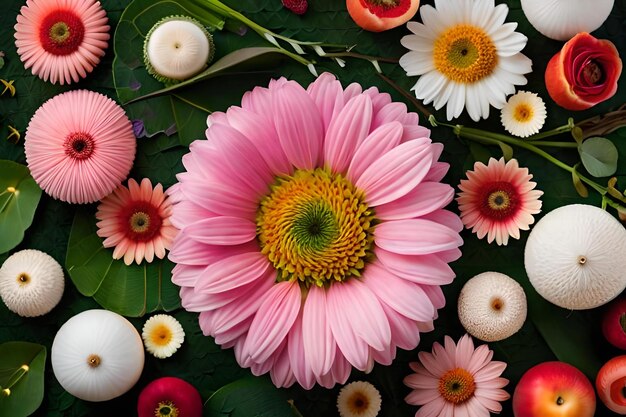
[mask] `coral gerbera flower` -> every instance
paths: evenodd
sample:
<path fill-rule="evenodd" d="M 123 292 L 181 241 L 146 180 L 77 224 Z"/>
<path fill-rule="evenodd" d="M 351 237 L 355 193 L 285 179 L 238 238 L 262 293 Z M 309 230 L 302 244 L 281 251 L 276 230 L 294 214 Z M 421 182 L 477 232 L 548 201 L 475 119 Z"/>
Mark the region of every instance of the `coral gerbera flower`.
<path fill-rule="evenodd" d="M 172 316 L 164 314 L 158 314 L 149 318 L 145 323 L 142 330 L 142 338 L 147 351 L 159 359 L 167 358 L 173 355 L 183 343 L 185 334 L 181 324 Z"/>
<path fill-rule="evenodd" d="M 102 200 L 98 207 L 96 217 L 99 221 L 97 235 L 104 238 L 103 247 L 115 247 L 112 258 L 119 259 L 123 256 L 126 265 L 130 265 L 134 260 L 139 265 L 145 257 L 147 262 L 152 262 L 155 256 L 160 259 L 164 258 L 177 232 L 170 220 L 171 212 L 171 202 L 160 183 L 153 188 L 150 179 L 144 178 L 140 185 L 133 179 L 129 179 L 127 188 L 121 185 L 111 194 Z"/>
<path fill-rule="evenodd" d="M 77 82 L 91 72 L 105 52 L 110 37 L 107 17 L 98 0 L 27 0 L 17 17 L 17 23 L 14 27 L 17 51 L 26 69 L 33 67 L 31 72 L 46 81 L 63 84 Z"/>
<path fill-rule="evenodd" d="M 257 88 L 243 96 L 242 106 L 209 116 L 206 141 L 194 141 L 182 161 L 187 171 L 180 174 L 171 194 L 175 203 L 171 222 L 181 230 L 168 257 L 178 264 L 173 270 L 173 282 L 181 286 L 182 305 L 189 311 L 199 311 L 201 330 L 225 347 L 234 347 L 237 361 L 258 375 L 269 371 L 276 386 L 290 386 L 295 380 L 308 389 L 316 383 L 329 387 L 348 378 L 351 366 L 369 371 L 375 362 L 390 364 L 398 347 L 412 350 L 419 342 L 419 329 L 429 329 L 437 311 L 445 302 L 439 285 L 450 283 L 455 275 L 446 263 L 459 257 L 461 222 L 457 216 L 443 209 L 454 197 L 450 186 L 440 183 L 448 165 L 437 161 L 443 145 L 430 142 L 428 130 L 418 125 L 418 117 L 374 88 L 364 91 L 355 83 L 345 90 L 332 74 L 323 74 L 306 90 L 294 81 L 273 80 L 267 88 Z"/>
<path fill-rule="evenodd" d="M 462 220 L 465 227 L 472 230 L 480 240 L 486 236 L 489 244 L 495 240 L 498 245 L 507 245 L 510 236 L 516 239 L 520 239 L 520 230 L 529 230 L 530 225 L 534 223 L 534 214 L 538 214 L 541 210 L 542 203 L 540 199 L 544 192 L 534 189 L 537 183 L 530 181 L 533 177 L 526 168 L 520 168 L 516 159 L 512 159 L 505 163 L 504 158 L 497 160 L 491 157 L 487 165 L 477 161 L 474 165 L 474 170 L 467 173 L 468 180 L 461 180 L 457 199 Z"/>
<path fill-rule="evenodd" d="M 25 138 L 25 150 L 28 167 L 38 185 L 48 194 L 63 201 L 73 203 L 91 203 L 101 199 L 113 191 L 127 176 L 132 166 L 136 149 L 136 140 L 130 120 L 126 116 L 124 110 L 111 99 L 101 94 L 85 90 L 75 90 L 57 95 L 43 104 L 35 113 L 28 126 Z"/>
<path fill-rule="evenodd" d="M 339 393 L 337 400 L 337 405 L 339 413 L 341 417 L 376 417 L 381 409 L 382 400 L 379 391 L 370 383 L 363 381 L 356 381 L 344 386 Z"/>
<path fill-rule="evenodd" d="M 491 412 L 498 413 L 503 409 L 500 402 L 508 399 L 510 395 L 502 389 L 508 384 L 508 380 L 500 377 L 507 365 L 499 361 L 492 361 L 493 353 L 485 344 L 475 349 L 470 335 L 465 335 L 459 341 L 457 346 L 449 336 L 445 337 L 444 347 L 437 343 L 433 345 L 432 353 L 422 352 L 418 354 L 421 363 L 410 363 L 410 367 L 416 373 L 406 376 L 403 383 L 414 390 L 405 398 L 407 403 L 421 406 L 415 417 L 440 416 L 470 417 L 487 415 Z"/>
<path fill-rule="evenodd" d="M 410 22 L 406 26 L 415 34 L 402 37 L 401 44 L 411 51 L 401 57 L 400 63 L 409 76 L 420 75 L 419 79 L 413 88 L 418 99 L 423 99 L 425 104 L 433 102 L 437 110 L 447 104 L 447 120 L 458 117 L 465 107 L 473 121 L 488 117 L 490 105 L 500 110 L 506 102 L 506 96 L 515 93 L 515 85 L 525 85 L 527 81 L 523 74 L 531 72 L 532 61 L 519 52 L 525 47 L 528 38 L 515 31 L 517 23 L 504 23 L 508 10 L 507 4 L 494 5 L 494 0 L 435 0 L 436 9 L 427 4 L 420 8 L 422 23 Z"/>

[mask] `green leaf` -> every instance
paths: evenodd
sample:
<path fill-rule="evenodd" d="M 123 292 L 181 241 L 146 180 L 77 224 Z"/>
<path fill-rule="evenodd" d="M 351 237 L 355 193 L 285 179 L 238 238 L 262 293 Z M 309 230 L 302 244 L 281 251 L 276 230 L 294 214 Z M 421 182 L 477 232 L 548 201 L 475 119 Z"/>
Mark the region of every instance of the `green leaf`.
<path fill-rule="evenodd" d="M 614 175 L 617 169 L 618 151 L 614 144 L 608 139 L 600 137 L 595 137 L 585 140 L 578 148 L 582 163 L 588 172 L 595 177 L 604 177 Z"/>
<path fill-rule="evenodd" d="M 293 413 L 285 391 L 279 390 L 265 378 L 253 377 L 246 377 L 224 386 L 218 390 L 209 398 L 204 407 L 204 415 L 214 417 L 222 416 L 235 417 L 293 417 Z"/>
<path fill-rule="evenodd" d="M 44 394 L 44 372 L 47 352 L 45 346 L 26 342 L 7 342 L 0 345 L 0 416 L 25 417 L 35 412 L 42 402 Z"/>
<path fill-rule="evenodd" d="M 113 250 L 102 247 L 102 238 L 96 235 L 97 229 L 95 215 L 84 209 L 79 209 L 75 216 L 69 240 L 66 258 L 66 268 L 74 284 L 81 294 L 91 297 L 103 307 L 125 316 L 136 317 L 158 310 L 171 311 L 180 307 L 180 300 L 178 294 L 178 287 L 171 282 L 171 271 L 174 265 L 167 260 L 155 260 L 151 263 L 143 262 L 139 265 L 133 264 L 127 267 L 122 260 L 114 260 L 112 256 Z"/>
<path fill-rule="evenodd" d="M 500 148 L 502 152 L 504 159 L 507 161 L 513 158 L 513 148 L 504 142 L 498 141 L 498 145 Z"/>
<path fill-rule="evenodd" d="M 31 176 L 30 172 L 26 166 L 10 161 L 0 160 L 0 254 L 15 248 L 23 239 L 25 230 L 32 224 L 35 212 L 41 196 L 42 191 Z"/>
<path fill-rule="evenodd" d="M 589 194 L 587 187 L 584 185 L 577 172 L 575 168 L 572 172 L 572 178 L 573 184 L 577 192 L 581 197 L 586 198 L 590 195 Z"/>

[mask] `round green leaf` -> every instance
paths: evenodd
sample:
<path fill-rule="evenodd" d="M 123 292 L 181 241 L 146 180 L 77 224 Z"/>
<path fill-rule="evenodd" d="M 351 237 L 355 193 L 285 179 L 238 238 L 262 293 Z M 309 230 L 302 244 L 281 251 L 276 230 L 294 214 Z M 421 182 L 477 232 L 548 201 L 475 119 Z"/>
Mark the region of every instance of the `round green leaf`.
<path fill-rule="evenodd" d="M 114 260 L 112 256 L 113 251 L 103 247 L 101 238 L 96 234 L 97 230 L 95 215 L 82 208 L 76 212 L 71 231 L 66 258 L 66 268 L 73 282 L 81 294 L 91 297 L 102 306 L 107 309 L 129 317 L 138 317 L 157 310 L 171 311 L 180 307 L 180 300 L 177 287 L 171 281 L 172 263 L 166 260 L 156 260 L 151 263 L 125 265 L 122 260 Z"/>
<path fill-rule="evenodd" d="M 605 177 L 615 174 L 617 169 L 618 151 L 614 144 L 608 139 L 600 137 L 594 137 L 586 140 L 580 145 L 578 149 L 581 157 L 581 160 L 586 170 L 592 175 L 596 177 Z"/>
<path fill-rule="evenodd" d="M 8 342 L 0 345 L 0 416 L 25 417 L 35 412 L 42 402 L 44 394 L 44 372 L 47 352 L 45 347 L 38 344 L 23 342 Z"/>
<path fill-rule="evenodd" d="M 0 160 L 0 237 L 0 253 L 6 252 L 14 248 L 23 240 L 25 231 L 32 223 L 36 209 L 40 199 L 42 191 L 30 175 L 30 171 L 26 166 L 7 160 Z"/>
<path fill-rule="evenodd" d="M 285 391 L 282 391 L 277 388 L 266 379 L 258 377 L 246 377 L 224 386 L 215 392 L 204 405 L 204 416 L 245 417 L 253 416 L 260 417 L 293 417 L 294 414 Z"/>

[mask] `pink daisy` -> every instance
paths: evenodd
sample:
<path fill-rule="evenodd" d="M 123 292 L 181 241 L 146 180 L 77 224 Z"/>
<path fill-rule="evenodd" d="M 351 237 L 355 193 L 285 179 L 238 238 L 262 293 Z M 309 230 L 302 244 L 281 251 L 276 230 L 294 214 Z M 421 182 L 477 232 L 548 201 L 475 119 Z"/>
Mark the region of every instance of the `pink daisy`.
<path fill-rule="evenodd" d="M 136 141 L 131 123 L 122 108 L 109 98 L 101 94 L 85 90 L 76 90 L 60 94 L 45 102 L 35 113 L 29 123 L 25 138 L 25 152 L 28 166 L 35 181 L 50 196 L 71 203 L 91 203 L 101 199 L 113 191 L 127 176 L 132 166 L 136 149 Z"/>
<path fill-rule="evenodd" d="M 127 188 L 121 185 L 111 194 L 104 198 L 99 205 L 96 215 L 98 228 L 97 235 L 105 239 L 102 245 L 107 248 L 114 247 L 113 258 L 118 259 L 124 257 L 125 265 L 130 265 L 134 260 L 139 265 L 145 257 L 147 262 L 152 262 L 155 256 L 160 259 L 164 258 L 177 232 L 176 228 L 171 224 L 170 218 L 172 209 L 170 201 L 159 182 L 153 189 L 151 181 L 147 178 L 143 178 L 140 185 L 133 179 L 129 179 Z"/>
<path fill-rule="evenodd" d="M 356 83 L 344 89 L 332 74 L 324 73 L 305 90 L 298 83 L 284 79 L 271 81 L 268 89 L 258 87 L 244 95 L 241 107 L 232 107 L 225 113 L 213 113 L 208 120 L 207 140 L 193 142 L 183 160 L 187 172 L 179 174 L 171 195 L 175 203 L 171 222 L 180 229 L 169 256 L 176 264 L 172 281 L 181 287 L 182 304 L 187 310 L 200 312 L 200 328 L 224 347 L 233 347 L 239 364 L 257 375 L 269 372 L 276 386 L 289 386 L 297 380 L 306 389 L 317 383 L 327 387 L 346 382 L 352 366 L 368 372 L 376 362 L 390 365 L 398 348 L 413 349 L 419 343 L 419 332 L 432 329 L 437 309 L 446 304 L 440 286 L 451 282 L 455 275 L 447 263 L 460 257 L 462 223 L 457 215 L 443 209 L 454 197 L 450 186 L 440 183 L 449 166 L 437 161 L 444 147 L 428 139 L 429 131 L 418 124 L 418 116 L 373 87 L 365 91 Z"/>
<path fill-rule="evenodd" d="M 96 66 L 105 52 L 110 37 L 107 17 L 98 0 L 27 0 L 26 5 L 21 7 L 20 13 L 17 17 L 17 23 L 14 27 L 17 51 L 26 69 L 31 68 L 33 74 L 54 84 L 58 82 L 62 85 L 66 83 L 77 82 Z"/>
<path fill-rule="evenodd" d="M 512 159 L 505 163 L 504 158 L 497 160 L 491 157 L 487 165 L 477 161 L 474 166 L 474 171 L 467 171 L 467 180 L 462 180 L 459 186 L 460 192 L 457 199 L 462 221 L 466 228 L 471 228 L 480 240 L 486 236 L 489 244 L 495 240 L 498 245 L 507 245 L 510 236 L 516 239 L 520 239 L 520 230 L 529 230 L 530 225 L 534 223 L 533 214 L 538 214 L 541 210 L 542 203 L 539 198 L 544 192 L 534 189 L 537 183 L 530 181 L 533 177 L 526 168 L 520 168 L 516 159 Z"/>
<path fill-rule="evenodd" d="M 502 389 L 508 384 L 508 380 L 500 377 L 507 365 L 499 361 L 492 361 L 493 353 L 485 344 L 475 349 L 471 337 L 466 334 L 459 341 L 457 346 L 449 336 L 445 337 L 444 347 L 437 343 L 433 345 L 432 353 L 422 352 L 418 354 L 421 363 L 410 363 L 410 367 L 416 373 L 406 376 L 403 383 L 414 390 L 405 399 L 407 403 L 421 406 L 414 416 L 418 417 L 488 417 L 490 412 L 499 413 L 502 409 L 500 402 L 508 399 L 510 395 Z"/>

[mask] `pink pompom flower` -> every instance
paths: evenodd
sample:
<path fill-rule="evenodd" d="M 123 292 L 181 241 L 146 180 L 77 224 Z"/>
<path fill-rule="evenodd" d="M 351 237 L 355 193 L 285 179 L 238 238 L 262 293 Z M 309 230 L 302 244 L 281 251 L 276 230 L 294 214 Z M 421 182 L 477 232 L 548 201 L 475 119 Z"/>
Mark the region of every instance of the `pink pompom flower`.
<path fill-rule="evenodd" d="M 187 171 L 178 175 L 179 182 L 169 190 L 174 204 L 172 223 L 181 230 L 168 257 L 176 264 L 172 280 L 181 287 L 182 305 L 189 311 L 200 312 L 200 328 L 224 347 L 234 347 L 237 362 L 257 375 L 269 372 L 276 386 L 288 386 L 296 382 L 309 389 L 316 383 L 326 387 L 347 381 L 352 366 L 369 372 L 376 362 L 389 365 L 396 355 L 396 348 L 413 349 L 418 345 L 421 331 L 429 330 L 445 300 L 439 285 L 451 283 L 455 275 L 447 263 L 460 257 L 460 218 L 444 208 L 453 198 L 453 188 L 440 182 L 449 166 L 437 161 L 444 147 L 429 140 L 429 131 L 418 124 L 418 116 L 373 87 L 364 91 L 358 83 L 344 89 L 332 74 L 324 73 L 305 90 L 300 84 L 283 78 L 270 82 L 269 88 L 258 87 L 244 95 L 241 107 L 232 107 L 225 113 L 214 113 L 208 118 L 207 140 L 194 141 L 182 161 Z"/>
<path fill-rule="evenodd" d="M 438 343 L 433 344 L 432 353 L 422 351 L 418 355 L 421 363 L 410 363 L 410 367 L 416 373 L 406 376 L 403 383 L 413 390 L 405 399 L 407 403 L 421 406 L 415 415 L 416 417 L 439 416 L 469 417 L 486 416 L 491 412 L 498 413 L 502 410 L 501 401 L 507 400 L 510 396 L 503 388 L 508 384 L 508 380 L 500 376 L 508 364 L 498 361 L 492 361 L 493 353 L 485 344 L 475 349 L 471 337 L 465 334 L 456 345 L 449 335 L 445 337 L 444 346 Z"/>
<path fill-rule="evenodd" d="M 529 230 L 530 225 L 534 223 L 534 214 L 538 214 L 541 210 L 542 203 L 540 199 L 543 192 L 539 190 L 534 190 L 536 183 L 531 181 L 532 177 L 527 168 L 521 168 L 515 158 L 505 162 L 503 157 L 499 161 L 491 157 L 487 165 L 477 161 L 474 165 L 474 170 L 466 172 L 468 179 L 462 180 L 459 186 L 460 192 L 457 199 L 463 224 L 481 239 L 487 236 L 488 244 L 495 240 L 498 245 L 507 245 L 509 237 L 520 239 L 520 230 Z"/>
<path fill-rule="evenodd" d="M 25 5 L 21 9 L 14 27 L 17 51 L 26 69 L 31 68 L 32 73 L 45 81 L 62 84 L 76 82 L 85 77 L 99 62 L 107 47 L 110 36 L 107 15 L 97 0 L 27 0 Z"/>
<path fill-rule="evenodd" d="M 184 380 L 174 377 L 162 377 L 151 382 L 143 389 L 139 396 L 137 406 L 138 417 L 201 417 L 203 406 L 202 398 L 196 388 Z"/>
<path fill-rule="evenodd" d="M 134 261 L 139 265 L 145 258 L 147 262 L 152 262 L 155 256 L 160 259 L 164 258 L 177 232 L 170 220 L 171 212 L 171 203 L 160 183 L 153 188 L 150 179 L 144 178 L 140 185 L 133 179 L 129 179 L 127 187 L 120 185 L 114 192 L 103 199 L 99 205 L 96 215 L 98 230 L 97 235 L 104 238 L 103 246 L 107 248 L 114 247 L 113 258 L 118 259 L 123 257 L 126 265 L 130 265 Z"/>
<path fill-rule="evenodd" d="M 46 193 L 55 198 L 70 203 L 91 203 L 101 199 L 113 191 L 128 175 L 132 166 L 136 150 L 136 141 L 130 120 L 126 116 L 124 110 L 111 99 L 101 94 L 85 90 L 75 90 L 57 95 L 43 104 L 35 113 L 29 123 L 25 137 L 25 152 L 28 166 L 35 181 Z"/>

